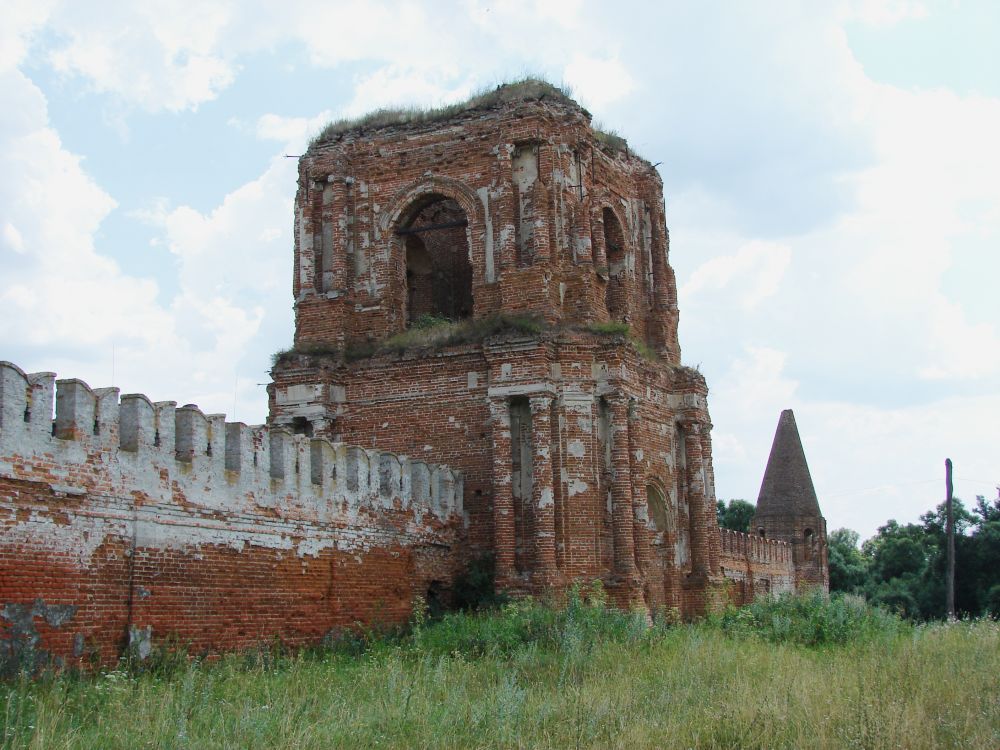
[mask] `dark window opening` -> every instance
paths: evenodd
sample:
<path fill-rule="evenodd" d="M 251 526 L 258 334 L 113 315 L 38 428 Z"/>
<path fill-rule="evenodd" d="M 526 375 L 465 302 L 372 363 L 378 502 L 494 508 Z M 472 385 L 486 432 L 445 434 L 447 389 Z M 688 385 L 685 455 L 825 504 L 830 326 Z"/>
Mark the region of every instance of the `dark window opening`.
<path fill-rule="evenodd" d="M 455 200 L 434 195 L 430 200 L 419 205 L 410 219 L 397 233 L 402 237 L 405 256 L 406 312 L 408 326 L 428 317 L 458 320 L 470 317 L 473 310 L 472 283 L 472 270 L 467 233 L 467 217 Z"/>
<path fill-rule="evenodd" d="M 303 435 L 310 437 L 313 435 L 313 427 L 311 422 L 305 417 L 295 417 L 292 421 L 293 433 Z"/>
<path fill-rule="evenodd" d="M 614 213 L 610 208 L 604 208 L 602 216 L 606 256 L 609 276 L 605 294 L 608 313 L 612 320 L 625 320 L 627 316 L 627 301 L 625 257 L 625 242 L 622 227 Z"/>
<path fill-rule="evenodd" d="M 758 533 L 761 538 L 765 538 L 766 534 L 765 535 L 765 530 L 762 526 L 758 528 Z"/>

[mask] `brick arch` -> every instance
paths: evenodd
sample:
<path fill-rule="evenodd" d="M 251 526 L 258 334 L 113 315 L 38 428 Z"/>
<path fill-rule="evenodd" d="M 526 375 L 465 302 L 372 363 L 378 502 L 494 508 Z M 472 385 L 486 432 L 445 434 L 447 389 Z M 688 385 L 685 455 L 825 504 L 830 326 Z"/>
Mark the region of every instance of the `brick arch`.
<path fill-rule="evenodd" d="M 411 184 L 396 194 L 390 203 L 381 213 L 379 219 L 379 228 L 383 234 L 391 232 L 405 216 L 408 209 L 422 198 L 438 195 L 455 200 L 463 210 L 469 222 L 468 232 L 470 249 L 474 249 L 474 241 L 485 229 L 485 220 L 481 204 L 475 192 L 463 182 L 443 176 L 432 176 Z"/>
<path fill-rule="evenodd" d="M 606 261 L 606 250 L 604 241 L 603 222 L 603 213 L 605 209 L 610 210 L 622 229 L 623 241 L 623 249 L 625 253 L 633 251 L 631 232 L 631 226 L 622 210 L 621 204 L 609 190 L 602 188 L 593 194 L 590 204 L 590 210 L 592 233 L 592 242 L 594 249 L 594 262 L 598 263 L 598 254 L 602 263 Z M 603 228 L 599 235 L 592 229 L 599 225 Z"/>
<path fill-rule="evenodd" d="M 475 306 L 475 290 L 484 282 L 485 266 L 485 215 L 478 197 L 472 189 L 461 181 L 441 176 L 432 176 L 413 183 L 399 191 L 379 216 L 378 225 L 389 253 L 391 274 L 390 294 L 399 313 L 397 318 L 400 328 L 409 325 L 419 306 L 415 303 L 419 296 L 433 308 L 431 297 L 438 298 L 440 290 L 453 285 L 424 280 L 419 287 L 410 288 L 408 260 L 414 249 L 411 245 L 421 245 L 421 240 L 414 235 L 398 236 L 394 231 L 407 225 L 425 208 L 438 200 L 451 200 L 458 206 L 468 224 L 465 230 L 465 243 L 469 261 L 461 263 L 466 268 L 458 275 L 463 281 L 453 288 L 466 290 L 443 307 L 453 312 L 444 314 L 451 318 L 455 310 L 462 310 L 458 318 L 472 316 Z M 433 283 L 433 292 L 422 288 Z M 417 294 L 416 289 L 423 290 L 424 294 Z M 424 311 L 442 314 L 429 309 Z"/>

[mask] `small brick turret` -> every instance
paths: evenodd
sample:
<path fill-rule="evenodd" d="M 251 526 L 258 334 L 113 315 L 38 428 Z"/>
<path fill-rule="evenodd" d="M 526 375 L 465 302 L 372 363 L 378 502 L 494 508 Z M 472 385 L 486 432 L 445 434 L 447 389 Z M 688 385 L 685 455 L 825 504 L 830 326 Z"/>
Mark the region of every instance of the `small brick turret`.
<path fill-rule="evenodd" d="M 758 498 L 752 529 L 758 536 L 783 541 L 792 545 L 796 590 L 816 587 L 829 591 L 828 557 L 826 520 L 822 516 L 792 410 L 786 410 L 781 413 Z"/>

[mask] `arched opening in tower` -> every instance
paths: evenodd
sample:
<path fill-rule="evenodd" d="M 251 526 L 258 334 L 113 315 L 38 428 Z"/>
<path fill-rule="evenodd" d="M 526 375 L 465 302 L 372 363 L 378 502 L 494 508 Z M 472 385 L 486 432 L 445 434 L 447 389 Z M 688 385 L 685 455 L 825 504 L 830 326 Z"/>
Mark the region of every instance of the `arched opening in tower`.
<path fill-rule="evenodd" d="M 611 208 L 605 208 L 602 215 L 603 221 L 604 240 L 609 277 L 605 293 L 607 310 L 610 318 L 615 321 L 624 321 L 627 317 L 626 262 L 624 235 L 621 225 Z"/>
<path fill-rule="evenodd" d="M 405 256 L 406 318 L 408 326 L 428 316 L 458 320 L 470 317 L 473 311 L 472 270 L 467 233 L 468 220 L 460 205 L 453 199 L 435 194 L 421 200 L 410 209 L 409 218 L 396 233 L 401 237 Z"/>

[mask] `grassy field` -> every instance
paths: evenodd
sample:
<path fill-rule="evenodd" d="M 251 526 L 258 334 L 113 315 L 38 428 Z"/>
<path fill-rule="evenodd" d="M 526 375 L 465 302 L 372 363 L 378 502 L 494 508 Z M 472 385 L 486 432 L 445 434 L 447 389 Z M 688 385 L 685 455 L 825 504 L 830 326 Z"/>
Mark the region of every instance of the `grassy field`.
<path fill-rule="evenodd" d="M 561 611 L 521 602 L 490 616 L 452 615 L 437 623 L 418 623 L 409 635 L 342 644 L 338 649 L 294 655 L 232 655 L 210 664 L 161 658 L 140 670 L 128 667 L 87 677 L 61 676 L 0 684 L 0 744 L 5 748 L 239 748 L 481 747 L 820 748 L 1000 748 L 1000 626 L 989 621 L 913 626 L 849 600 L 767 602 L 696 625 L 646 625 L 642 618 L 574 599 Z"/>

